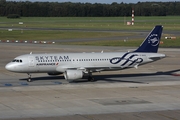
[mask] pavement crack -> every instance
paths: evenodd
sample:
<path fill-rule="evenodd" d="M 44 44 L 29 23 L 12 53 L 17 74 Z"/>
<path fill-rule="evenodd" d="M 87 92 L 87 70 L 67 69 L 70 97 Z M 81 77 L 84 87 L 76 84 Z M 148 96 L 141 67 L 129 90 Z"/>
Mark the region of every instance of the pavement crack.
<path fill-rule="evenodd" d="M 82 117 L 83 118 L 87 119 L 88 120 L 100 120 L 95 118 L 94 117 L 89 115 L 85 115 L 77 114 L 77 115 Z"/>
<path fill-rule="evenodd" d="M 178 120 L 178 119 L 168 116 L 164 114 L 157 113 L 157 115 L 167 118 L 171 120 Z"/>
<path fill-rule="evenodd" d="M 6 107 L 12 110 L 16 110 L 15 109 L 7 105 L 0 102 L 0 104 L 1 104 Z"/>

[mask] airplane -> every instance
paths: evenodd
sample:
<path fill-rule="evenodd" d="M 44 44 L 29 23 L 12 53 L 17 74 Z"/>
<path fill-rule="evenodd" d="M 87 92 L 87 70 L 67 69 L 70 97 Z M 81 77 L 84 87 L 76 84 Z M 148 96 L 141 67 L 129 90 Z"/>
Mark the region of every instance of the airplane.
<path fill-rule="evenodd" d="M 55 75 L 64 74 L 64 78 L 69 81 L 71 81 L 83 78 L 84 76 L 88 76 L 88 81 L 94 81 L 94 77 L 93 79 L 92 74 L 94 72 L 107 71 L 120 70 L 130 68 L 138 68 L 138 66 L 153 62 L 165 57 L 165 54 L 157 53 L 160 42 L 163 26 L 161 25 L 156 25 L 144 40 L 140 46 L 136 50 L 129 52 L 131 51 L 125 52 L 114 52 L 86 53 L 64 53 L 34 54 L 30 53 L 30 54 L 21 55 L 15 58 L 9 63 L 4 67 L 8 70 L 8 71 L 20 73 L 27 73 L 28 77 L 27 81 L 32 82 L 31 73 L 46 73 L 49 75 Z"/>

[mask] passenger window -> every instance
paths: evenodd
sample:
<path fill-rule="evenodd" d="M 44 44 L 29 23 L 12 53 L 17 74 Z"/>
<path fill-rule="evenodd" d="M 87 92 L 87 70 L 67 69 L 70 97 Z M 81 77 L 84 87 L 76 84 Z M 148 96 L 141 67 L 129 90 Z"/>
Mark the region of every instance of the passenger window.
<path fill-rule="evenodd" d="M 19 62 L 19 60 L 16 60 L 16 62 Z"/>
<path fill-rule="evenodd" d="M 19 61 L 22 63 L 22 60 Z"/>

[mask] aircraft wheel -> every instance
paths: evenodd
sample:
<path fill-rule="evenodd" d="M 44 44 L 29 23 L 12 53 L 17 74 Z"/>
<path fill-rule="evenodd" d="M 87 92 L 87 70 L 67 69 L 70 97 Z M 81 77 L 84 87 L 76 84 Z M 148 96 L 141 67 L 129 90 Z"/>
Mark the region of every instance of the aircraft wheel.
<path fill-rule="evenodd" d="M 88 81 L 93 82 L 95 81 L 93 77 L 91 76 L 89 76 L 88 79 Z"/>
<path fill-rule="evenodd" d="M 32 82 L 31 78 L 29 78 L 28 77 L 27 82 Z"/>

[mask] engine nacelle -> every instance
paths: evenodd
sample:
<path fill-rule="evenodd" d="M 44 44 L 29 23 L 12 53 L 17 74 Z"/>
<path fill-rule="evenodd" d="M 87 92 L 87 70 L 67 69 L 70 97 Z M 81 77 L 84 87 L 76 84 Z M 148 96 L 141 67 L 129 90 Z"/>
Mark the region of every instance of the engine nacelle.
<path fill-rule="evenodd" d="M 72 80 L 79 79 L 83 77 L 83 72 L 80 70 L 68 70 L 64 72 L 64 76 L 66 80 Z"/>
<path fill-rule="evenodd" d="M 63 73 L 58 72 L 52 72 L 50 73 L 46 73 L 49 75 L 59 75 Z"/>

